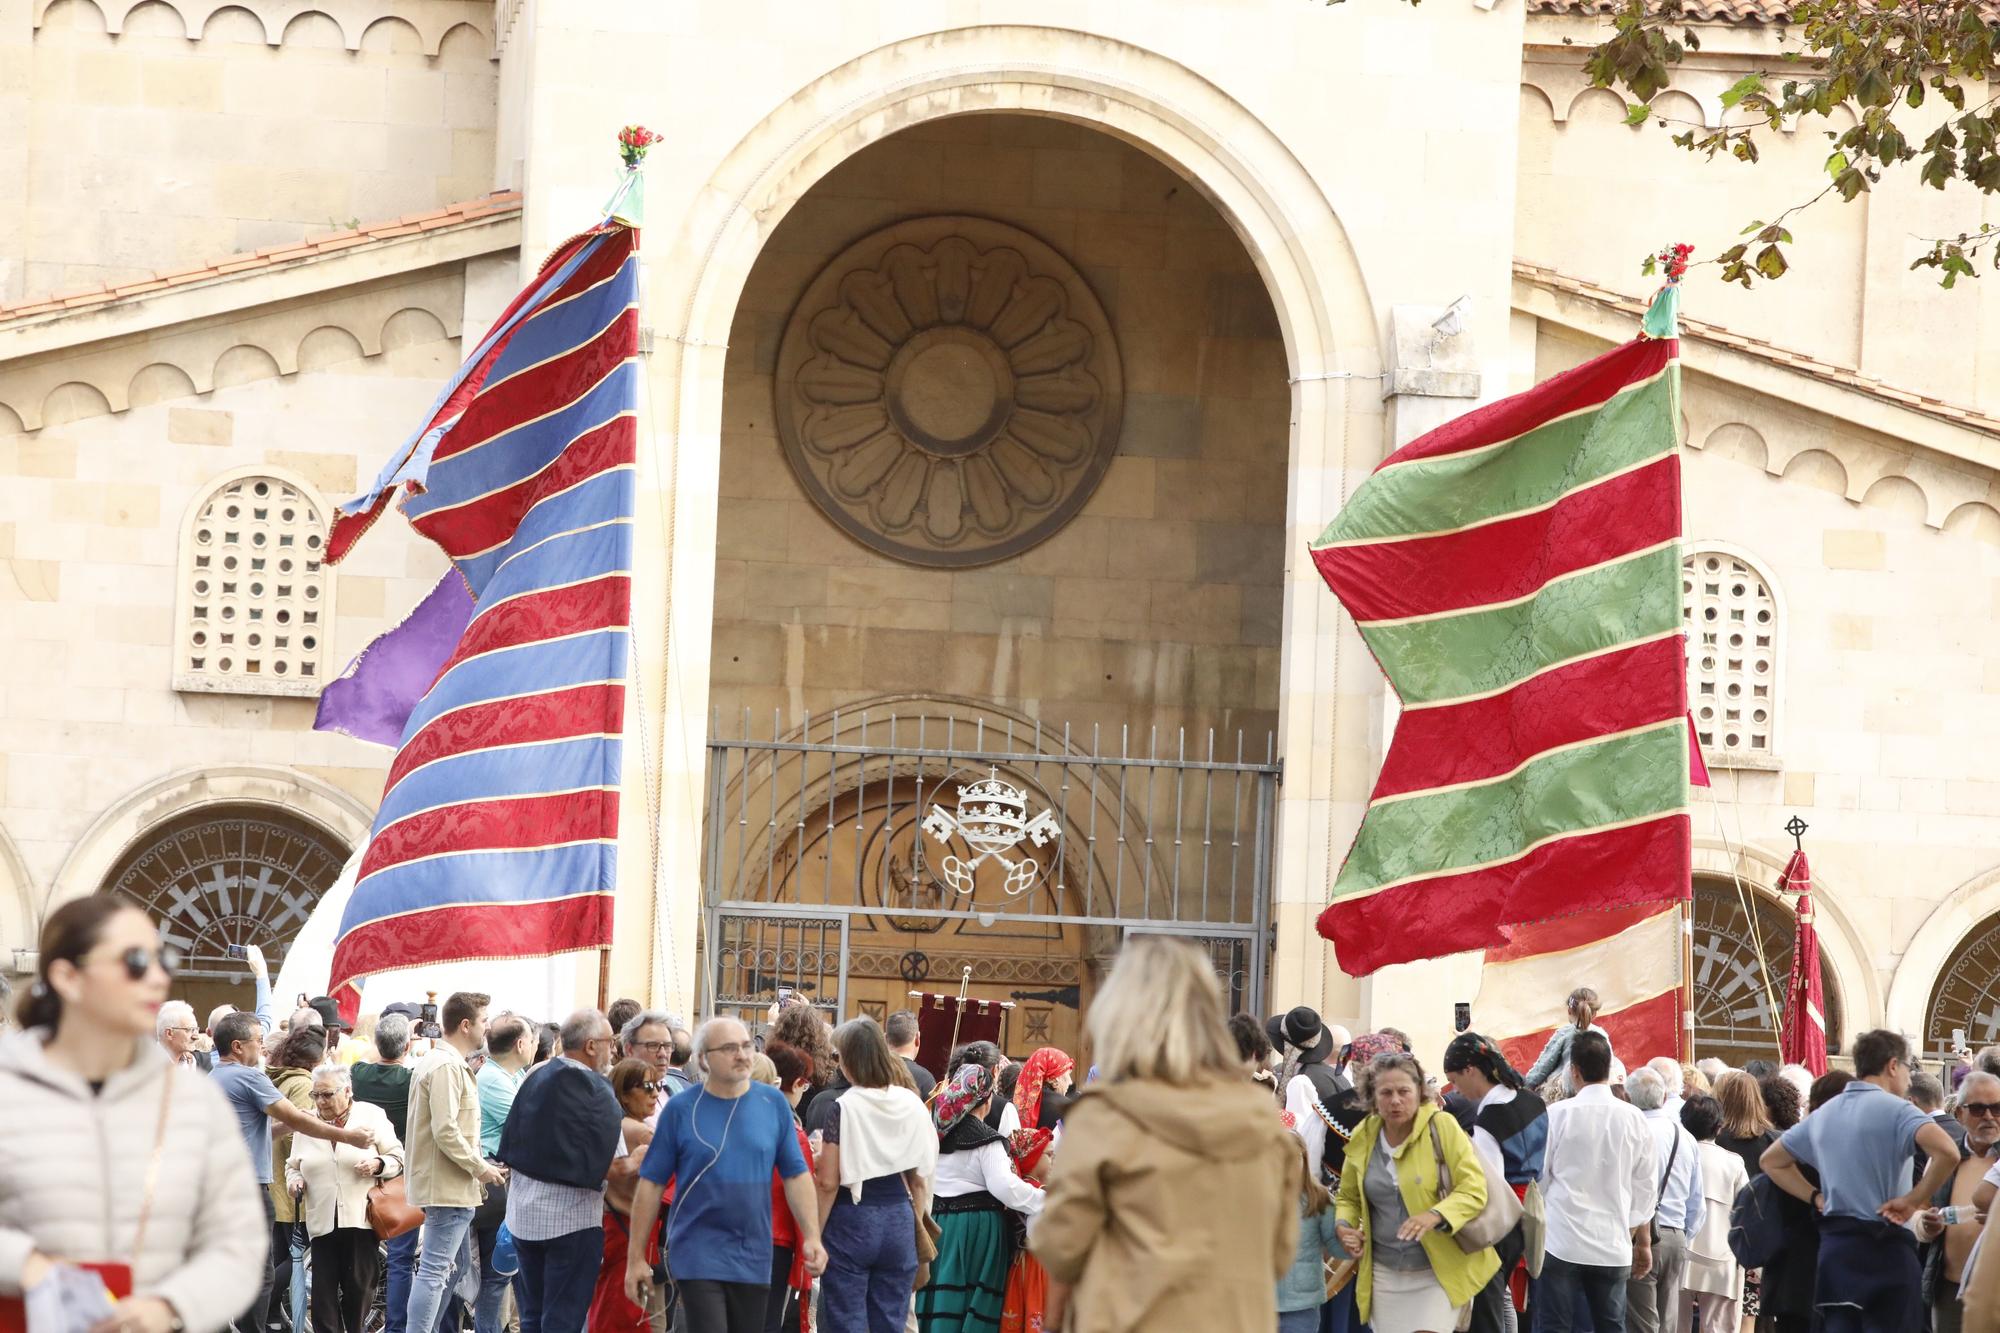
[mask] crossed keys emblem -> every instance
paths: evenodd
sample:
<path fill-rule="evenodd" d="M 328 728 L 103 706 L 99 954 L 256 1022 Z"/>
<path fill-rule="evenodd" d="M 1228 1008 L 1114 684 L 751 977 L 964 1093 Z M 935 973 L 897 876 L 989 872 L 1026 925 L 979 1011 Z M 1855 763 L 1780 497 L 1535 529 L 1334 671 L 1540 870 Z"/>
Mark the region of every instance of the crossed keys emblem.
<path fill-rule="evenodd" d="M 999 779 L 995 767 L 986 780 L 959 787 L 955 811 L 934 803 L 921 826 L 940 846 L 947 849 L 937 869 L 944 882 L 962 895 L 974 893 L 977 868 L 990 859 L 1005 870 L 1004 890 L 1011 898 L 1031 889 L 1042 871 L 1039 863 L 1029 854 L 1013 860 L 1007 854 L 1026 840 L 1041 848 L 1062 835 L 1059 823 L 1047 809 L 1028 820 L 1026 793 Z M 975 854 L 963 859 L 949 850 L 952 837 L 960 837 Z"/>

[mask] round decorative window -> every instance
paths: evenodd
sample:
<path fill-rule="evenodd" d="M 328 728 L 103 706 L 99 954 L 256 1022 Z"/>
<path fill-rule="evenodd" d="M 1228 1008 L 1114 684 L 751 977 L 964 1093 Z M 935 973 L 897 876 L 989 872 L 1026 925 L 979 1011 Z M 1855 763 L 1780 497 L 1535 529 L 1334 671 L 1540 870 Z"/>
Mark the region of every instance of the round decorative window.
<path fill-rule="evenodd" d="M 1073 265 L 1030 234 L 988 219 L 942 216 L 906 221 L 876 233 L 842 251 L 808 286 L 785 329 L 777 367 L 777 419 L 786 454 L 802 485 L 826 514 L 850 535 L 886 555 L 921 565 L 962 568 L 1008 558 L 1052 536 L 1083 506 L 1102 478 L 1116 449 L 1124 394 L 1118 353 L 1105 313 Z"/>

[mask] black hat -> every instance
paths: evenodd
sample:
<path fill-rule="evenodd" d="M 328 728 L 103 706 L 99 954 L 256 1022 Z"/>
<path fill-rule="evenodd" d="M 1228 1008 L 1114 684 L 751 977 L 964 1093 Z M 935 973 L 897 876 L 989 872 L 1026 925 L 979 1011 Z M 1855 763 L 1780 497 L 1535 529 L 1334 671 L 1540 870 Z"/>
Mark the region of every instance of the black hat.
<path fill-rule="evenodd" d="M 330 1031 L 352 1031 L 352 1025 L 347 1023 L 341 1018 L 336 1001 L 330 997 L 322 996 L 308 1000 L 307 1006 L 319 1014 L 325 1027 Z"/>
<path fill-rule="evenodd" d="M 1300 1052 L 1301 1059 L 1308 1063 L 1324 1060 L 1332 1048 L 1332 1037 L 1316 1010 L 1300 1005 L 1289 1011 L 1284 1017 L 1280 1026 L 1283 1040 Z"/>
<path fill-rule="evenodd" d="M 1285 1015 L 1271 1015 L 1265 1022 L 1265 1032 L 1274 1050 L 1284 1052 L 1286 1040 L 1284 1033 L 1284 1023 Z"/>
<path fill-rule="evenodd" d="M 415 1021 L 421 1019 L 421 1010 L 418 1004 L 411 1002 L 396 1002 L 385 1006 L 381 1012 L 383 1016 L 394 1015 L 399 1015 Z"/>

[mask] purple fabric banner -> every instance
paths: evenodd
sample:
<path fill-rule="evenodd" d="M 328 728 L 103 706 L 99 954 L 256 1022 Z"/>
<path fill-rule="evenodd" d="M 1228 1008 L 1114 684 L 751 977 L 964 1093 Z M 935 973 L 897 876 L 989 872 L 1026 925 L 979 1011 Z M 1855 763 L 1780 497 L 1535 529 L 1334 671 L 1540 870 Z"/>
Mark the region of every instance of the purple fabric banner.
<path fill-rule="evenodd" d="M 473 613 L 474 601 L 463 577 L 451 569 L 402 624 L 375 640 L 323 688 L 313 728 L 331 731 L 391 747 L 399 746 L 410 714 L 436 680 L 439 672 L 458 644 Z"/>

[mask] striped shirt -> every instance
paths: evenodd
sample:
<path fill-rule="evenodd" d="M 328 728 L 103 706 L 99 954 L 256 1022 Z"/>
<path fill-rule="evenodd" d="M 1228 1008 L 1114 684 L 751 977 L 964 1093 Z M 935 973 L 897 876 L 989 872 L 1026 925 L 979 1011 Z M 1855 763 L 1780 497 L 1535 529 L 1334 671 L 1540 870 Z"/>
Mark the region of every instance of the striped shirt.
<path fill-rule="evenodd" d="M 602 1225 L 604 1209 L 604 1185 L 588 1188 L 542 1180 L 516 1171 L 510 1175 L 506 1208 L 506 1224 L 513 1237 L 531 1241 L 547 1241 Z M 591 1067 L 564 1055 L 557 1058 L 595 1075 Z M 626 1150 L 621 1133 L 618 1153 L 624 1157 Z"/>

